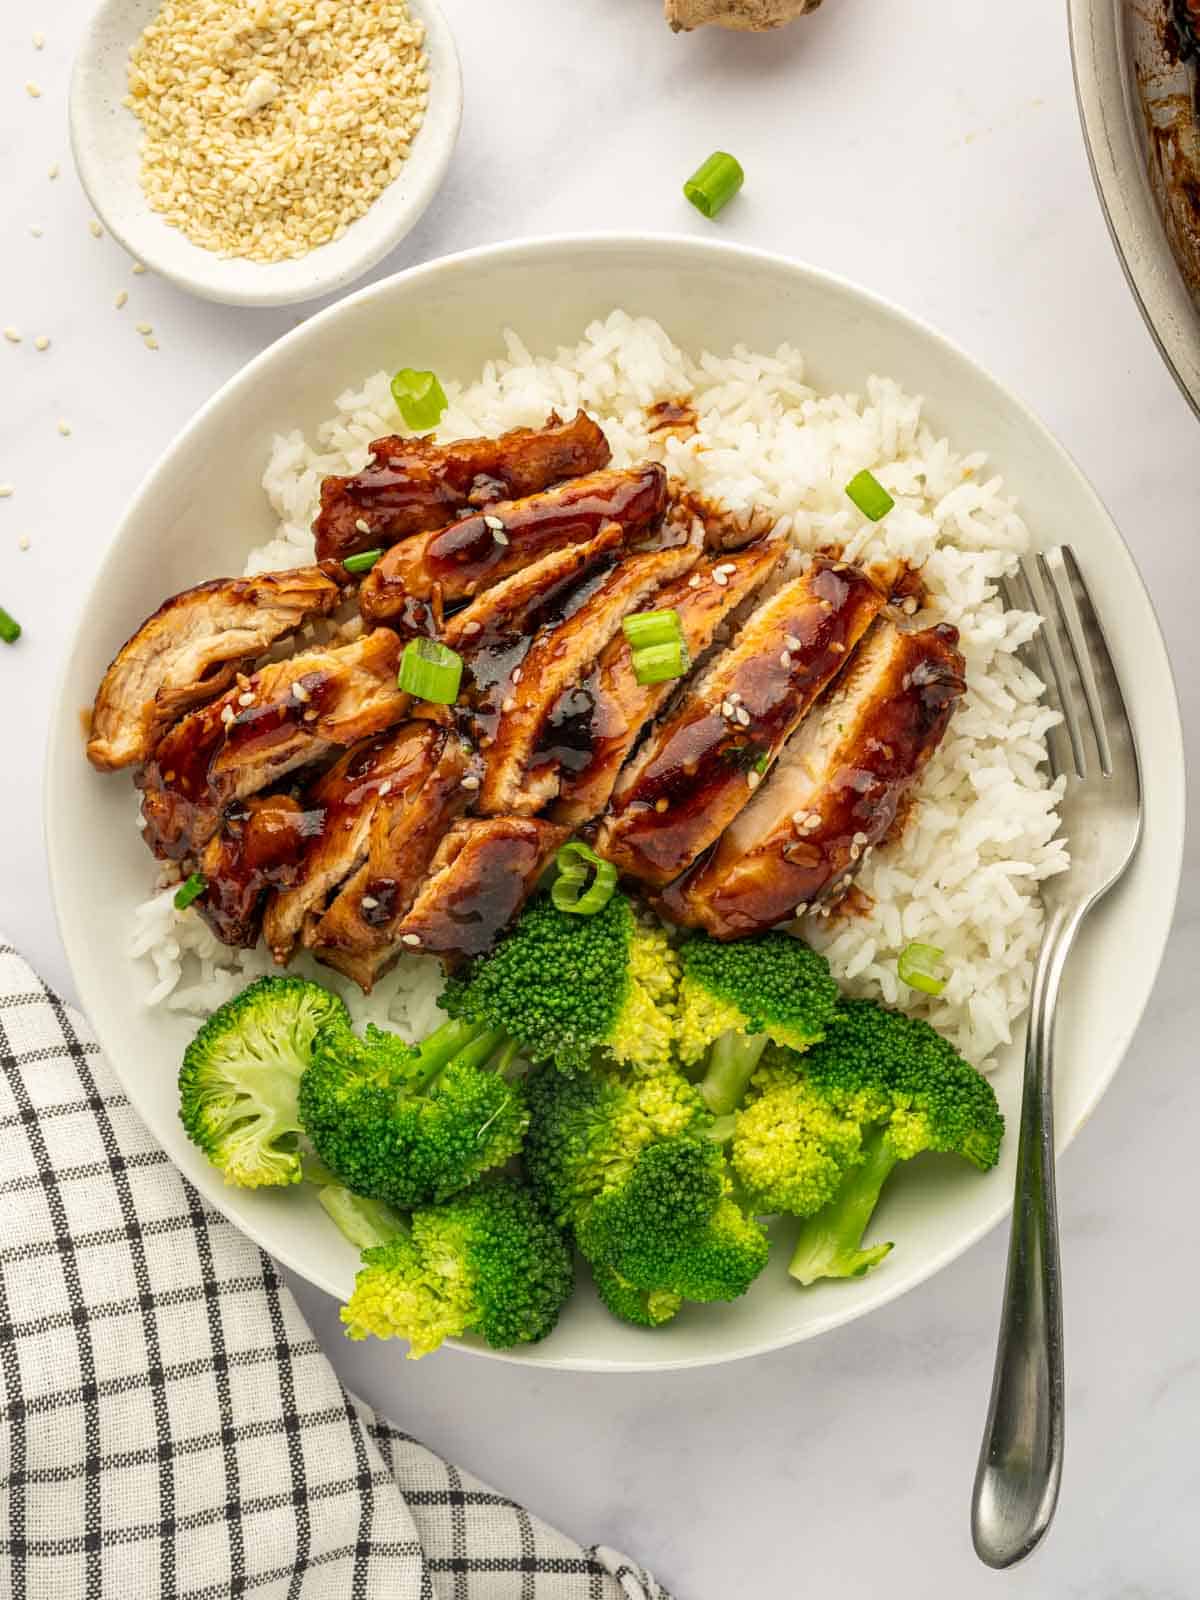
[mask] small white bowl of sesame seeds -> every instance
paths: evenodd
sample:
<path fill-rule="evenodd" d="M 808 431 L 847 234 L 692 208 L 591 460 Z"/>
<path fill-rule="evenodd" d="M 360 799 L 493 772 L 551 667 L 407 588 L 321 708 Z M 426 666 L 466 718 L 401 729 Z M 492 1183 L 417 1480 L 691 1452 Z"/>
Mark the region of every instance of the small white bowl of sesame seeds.
<path fill-rule="evenodd" d="M 462 77 L 452 33 L 436 0 L 146 0 L 103 0 L 86 31 L 71 80 L 70 127 L 75 163 L 96 213 L 126 249 L 161 275 L 203 298 L 235 305 L 280 305 L 314 298 L 351 284 L 392 250 L 420 218 L 442 181 L 458 136 L 462 107 Z"/>

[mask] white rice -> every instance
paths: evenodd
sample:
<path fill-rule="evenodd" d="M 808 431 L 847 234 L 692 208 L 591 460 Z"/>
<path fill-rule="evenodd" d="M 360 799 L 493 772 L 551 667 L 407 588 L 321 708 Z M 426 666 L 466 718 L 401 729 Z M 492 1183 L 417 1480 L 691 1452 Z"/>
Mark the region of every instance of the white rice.
<path fill-rule="evenodd" d="M 1015 653 L 1037 628 L 1035 615 L 1005 610 L 995 585 L 1030 545 L 1029 532 L 981 453 L 959 454 L 921 421 L 922 401 L 886 378 L 869 378 L 866 395 L 820 395 L 805 384 L 802 354 L 786 344 L 769 356 L 738 347 L 728 356 L 686 356 L 658 324 L 617 310 L 552 359 L 535 358 L 512 331 L 504 335 L 506 352 L 468 386 L 446 384 L 449 405 L 437 434 L 446 439 L 541 424 L 552 407 L 567 417 L 581 406 L 603 423 L 618 468 L 653 456 L 711 501 L 769 513 L 794 542 L 798 555 L 835 543 L 854 561 L 900 557 L 922 569 L 930 615 L 959 627 L 969 686 L 899 839 L 870 853 L 856 879 L 872 906 L 865 914 L 806 917 L 799 929 L 826 954 L 844 987 L 928 1017 L 976 1064 L 988 1069 L 1025 1008 L 1042 921 L 1038 882 L 1068 864 L 1056 809 L 1061 790 L 1047 779 L 1045 734 L 1058 715 L 1041 704 L 1042 685 Z M 309 443 L 298 431 L 276 437 L 262 483 L 280 522 L 277 538 L 248 554 L 247 573 L 302 564 L 314 556 L 310 527 L 325 474 L 356 472 L 367 462 L 372 439 L 405 429 L 391 398 L 388 374 L 379 372 L 336 399 L 337 412 Z M 234 952 L 219 944 L 198 916 L 175 912 L 168 888 L 138 908 L 134 952 L 153 964 L 154 982 L 146 1003 L 204 1014 L 272 965 L 265 951 Z M 414 1036 L 430 1024 L 441 979 L 436 962 L 406 956 L 368 1002 L 326 969 L 310 969 L 353 1001 L 353 1010 Z M 912 991 L 897 978 L 897 956 L 912 939 L 942 947 L 950 980 L 937 999 Z M 870 469 L 895 497 L 896 507 L 880 524 L 867 523 L 847 499 L 843 487 L 862 467 Z M 687 398 L 700 420 L 688 439 L 648 432 L 644 408 L 659 400 Z"/>

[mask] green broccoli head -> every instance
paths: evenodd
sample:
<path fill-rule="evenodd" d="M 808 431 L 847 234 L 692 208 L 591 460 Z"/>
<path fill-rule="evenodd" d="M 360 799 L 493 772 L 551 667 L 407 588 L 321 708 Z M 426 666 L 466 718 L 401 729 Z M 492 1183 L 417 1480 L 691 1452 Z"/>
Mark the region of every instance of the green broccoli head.
<path fill-rule="evenodd" d="M 529 1116 L 521 1087 L 479 1064 L 467 1031 L 451 1025 L 418 1049 L 372 1026 L 359 1039 L 344 1016 L 321 1029 L 314 1043 L 312 1060 L 300 1083 L 299 1118 L 318 1155 L 348 1189 L 404 1209 L 446 1199 L 519 1152 Z M 482 1037 L 484 1052 L 494 1051 L 497 1042 L 491 1035 Z"/>
<path fill-rule="evenodd" d="M 598 1296 L 607 1309 L 618 1319 L 639 1327 L 656 1328 L 673 1319 L 682 1305 L 682 1297 L 672 1291 L 657 1289 L 646 1291 L 637 1288 L 613 1268 L 602 1264 L 592 1264 L 592 1274 Z"/>
<path fill-rule="evenodd" d="M 408 1229 L 365 1251 L 352 1296 L 340 1314 L 351 1339 L 405 1337 L 415 1359 L 437 1348 L 445 1338 L 476 1332 L 492 1347 L 502 1349 L 542 1339 L 552 1330 L 573 1287 L 573 1261 L 566 1240 L 526 1187 L 506 1177 L 479 1185 L 441 1205 L 415 1210 Z"/>
<path fill-rule="evenodd" d="M 862 1161 L 862 1118 L 838 1109 L 815 1091 L 804 1073 L 805 1058 L 774 1048 L 754 1073 L 748 1098 L 735 1117 L 730 1150 L 731 1165 L 754 1211 L 810 1216 L 832 1200 L 847 1172 Z"/>
<path fill-rule="evenodd" d="M 721 943 L 702 933 L 690 938 L 680 949 L 682 976 L 679 998 L 678 1049 L 684 1064 L 706 1061 L 701 1090 L 707 1104 L 718 1116 L 735 1110 L 768 1041 L 802 1052 L 821 1038 L 838 1005 L 838 992 L 825 959 L 801 941 L 783 933 L 773 932 L 733 943 Z"/>
<path fill-rule="evenodd" d="M 957 1154 L 984 1171 L 997 1162 L 1005 1125 L 991 1085 L 926 1022 L 887 1010 L 869 1001 L 846 1001 L 824 1040 L 805 1055 L 801 1065 L 808 1092 L 833 1115 L 857 1122 L 863 1131 L 862 1150 L 827 1204 L 803 1221 L 789 1271 L 804 1285 L 822 1278 L 858 1277 L 890 1251 L 890 1243 L 863 1249 L 861 1242 L 887 1178 L 897 1163 L 929 1150 Z"/>
<path fill-rule="evenodd" d="M 604 1059 L 651 1069 L 669 1063 L 675 1028 L 674 994 L 679 966 L 663 929 L 639 919 L 627 897 L 615 893 L 602 910 L 588 917 L 562 912 L 548 899 L 535 900 L 495 951 L 450 980 L 441 1002 L 449 1016 L 499 1030 L 519 1042 L 525 1055 L 535 1062 L 551 1061 L 566 1074 L 587 1068 L 599 1052 Z"/>
<path fill-rule="evenodd" d="M 311 1059 L 315 1038 L 325 1024 L 349 1021 L 343 1001 L 321 986 L 292 977 L 265 977 L 250 985 L 209 1017 L 186 1050 L 179 1076 L 180 1118 L 189 1137 L 222 1172 L 227 1183 L 249 1188 L 299 1183 L 303 1175 L 298 1141 L 301 1125 L 297 1109 L 298 1085 Z"/>

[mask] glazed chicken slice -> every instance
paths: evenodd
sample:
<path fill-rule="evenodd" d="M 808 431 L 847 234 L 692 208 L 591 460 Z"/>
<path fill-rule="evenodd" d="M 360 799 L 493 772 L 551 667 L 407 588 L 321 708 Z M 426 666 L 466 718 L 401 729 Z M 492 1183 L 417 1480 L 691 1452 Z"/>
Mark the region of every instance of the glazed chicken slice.
<path fill-rule="evenodd" d="M 136 781 L 143 792 L 144 837 L 156 855 L 175 860 L 198 852 L 216 832 L 223 807 L 275 784 L 288 773 L 395 724 L 406 715 L 410 699 L 396 687 L 402 641 L 390 630 L 378 629 L 346 645 L 308 651 L 263 667 L 209 704 L 183 718 L 162 739 Z"/>
<path fill-rule="evenodd" d="M 446 738 L 443 728 L 427 720 L 413 720 L 351 748 L 304 791 L 303 805 L 322 822 L 293 866 L 289 879 L 269 900 L 263 921 L 264 937 L 277 962 L 286 962 L 309 919 L 319 919 L 342 884 L 366 861 L 372 820 L 378 806 L 395 791 L 398 803 L 410 801 L 435 768 Z"/>
<path fill-rule="evenodd" d="M 316 566 L 241 579 L 219 579 L 201 584 L 167 599 L 123 646 L 105 673 L 95 699 L 86 756 L 94 767 L 108 772 L 147 760 L 161 733 L 190 710 L 226 691 L 238 672 L 311 619 L 332 613 L 342 596 L 338 582 Z"/>
<path fill-rule="evenodd" d="M 494 438 L 471 438 L 440 446 L 428 437 L 387 436 L 372 443 L 372 460 L 357 475 L 326 477 L 321 486 L 321 507 L 313 525 L 318 557 L 340 559 L 353 552 L 391 544 L 415 534 L 445 526 L 471 507 L 534 494 L 563 479 L 598 471 L 608 464 L 611 453 L 602 428 L 582 411 L 567 423 L 552 412 L 543 429 L 517 428 Z"/>
<path fill-rule="evenodd" d="M 590 541 L 609 523 L 618 525 L 627 537 L 652 527 L 661 517 L 666 506 L 667 478 L 662 467 L 652 463 L 630 471 L 598 473 L 570 481 L 544 493 L 521 500 L 502 501 L 449 526 L 394 546 L 371 570 L 359 591 L 363 617 L 372 622 L 403 620 L 436 594 L 445 605 L 469 598 L 558 548 Z"/>
<path fill-rule="evenodd" d="M 640 685 L 634 673 L 632 650 L 623 633 L 616 633 L 587 677 L 564 692 L 545 721 L 533 763 L 535 772 L 545 755 L 559 768 L 560 786 L 553 813 L 555 820 L 576 827 L 600 814 L 607 805 L 622 766 L 644 726 L 655 717 L 678 687 L 677 681 Z M 729 557 L 708 558 L 655 593 L 651 608 L 676 610 L 690 660 L 697 661 L 711 646 L 717 629 L 767 581 L 777 568 L 786 548 L 782 541 L 763 542 Z M 720 579 L 713 576 L 717 566 L 722 568 Z"/>
<path fill-rule="evenodd" d="M 853 870 L 865 851 L 884 838 L 896 818 L 898 807 L 940 743 L 966 682 L 955 629 L 944 623 L 920 632 L 903 632 L 881 618 L 862 645 L 850 667 L 789 742 L 770 779 L 728 829 L 709 858 L 660 896 L 660 909 L 674 921 L 705 928 L 720 939 L 733 939 L 766 929 L 799 914 Z"/>
<path fill-rule="evenodd" d="M 325 814 L 288 794 L 256 795 L 227 807 L 218 830 L 203 849 L 199 865 L 207 885 L 195 906 L 218 938 L 227 945 L 249 949 L 257 942 L 265 897 L 273 887 L 294 883 L 307 850 L 321 837 Z"/>
<path fill-rule="evenodd" d="M 570 829 L 538 819 L 523 817 L 492 817 L 461 820 L 445 833 L 414 903 L 398 929 L 399 938 L 406 947 L 441 957 L 448 967 L 490 951 L 498 937 L 521 910 L 555 852 L 569 835 Z"/>
<path fill-rule="evenodd" d="M 624 874 L 659 887 L 683 872 L 725 829 L 748 802 L 762 777 L 807 710 L 840 670 L 883 604 L 883 596 L 863 573 L 847 564 L 818 558 L 802 576 L 787 583 L 753 613 L 730 648 L 720 654 L 649 737 L 619 778 L 595 845 Z"/>
<path fill-rule="evenodd" d="M 548 803 L 558 792 L 560 768 L 551 751 L 544 750 L 536 768 L 532 766 L 547 719 L 564 690 L 579 680 L 590 668 L 619 627 L 623 617 L 646 606 L 662 585 L 694 567 L 700 553 L 698 546 L 687 544 L 623 558 L 595 591 L 568 619 L 542 629 L 530 647 L 508 699 L 503 704 L 491 745 L 487 749 L 486 771 L 478 808 L 485 815 L 532 815 Z"/>
<path fill-rule="evenodd" d="M 377 980 L 413 942 L 401 937 L 400 924 L 412 904 L 447 828 L 466 810 L 478 791 L 479 758 L 454 732 L 438 728 L 440 739 L 427 751 L 425 778 L 404 788 L 395 788 L 377 802 L 371 820 L 365 860 L 342 888 L 320 919 L 307 918 L 302 939 L 318 960 L 347 975 L 368 994 Z"/>

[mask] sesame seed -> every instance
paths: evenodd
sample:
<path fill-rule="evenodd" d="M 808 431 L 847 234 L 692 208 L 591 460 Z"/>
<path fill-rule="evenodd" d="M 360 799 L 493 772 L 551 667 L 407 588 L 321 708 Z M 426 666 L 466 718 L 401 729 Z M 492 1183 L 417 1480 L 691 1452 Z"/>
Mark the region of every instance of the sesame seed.
<path fill-rule="evenodd" d="M 153 331 L 152 325 L 146 322 L 140 322 L 136 324 L 136 332 L 142 336 L 150 335 Z M 363 532 L 368 530 L 359 530 Z"/>
<path fill-rule="evenodd" d="M 791 634 L 787 634 L 784 642 L 787 649 L 791 651 L 799 651 L 802 647 L 802 640 Z"/>
<path fill-rule="evenodd" d="M 912 596 L 907 596 L 902 603 L 902 609 L 904 613 L 911 616 L 917 612 L 918 604 L 916 597 Z"/>
<path fill-rule="evenodd" d="M 302 682 L 298 681 L 293 684 L 291 692 L 295 700 L 303 704 L 309 702 L 311 698 L 310 692 Z"/>
<path fill-rule="evenodd" d="M 29 79 L 25 85 L 26 92 L 30 97 L 35 99 L 40 97 L 42 92 L 40 86 L 35 82 Z"/>
<path fill-rule="evenodd" d="M 826 599 L 821 599 L 819 602 L 819 608 L 826 613 L 831 613 L 833 609 L 832 602 Z"/>
<path fill-rule="evenodd" d="M 744 708 L 740 706 L 736 708 L 736 719 L 739 725 L 743 727 L 749 727 L 751 722 L 751 718 L 748 712 Z"/>
<path fill-rule="evenodd" d="M 721 713 L 724 718 L 729 719 L 734 718 L 735 708 L 730 700 L 727 699 L 721 703 Z"/>
<path fill-rule="evenodd" d="M 843 561 L 835 564 L 832 570 L 836 573 L 840 573 L 849 570 L 849 563 Z"/>
<path fill-rule="evenodd" d="M 60 172 L 60 167 L 58 162 L 53 162 L 48 170 L 48 177 L 52 180 L 58 179 Z"/>
<path fill-rule="evenodd" d="M 746 774 L 746 780 L 749 788 L 754 789 L 759 785 L 760 779 L 760 774 L 755 771 L 751 771 Z"/>
<path fill-rule="evenodd" d="M 34 348 L 40 352 L 44 352 L 50 345 L 50 339 L 44 335 L 39 335 L 34 340 Z"/>
<path fill-rule="evenodd" d="M 377 908 L 379 904 L 378 898 L 368 895 L 364 895 L 360 903 L 362 908 L 366 910 L 372 910 Z"/>
<path fill-rule="evenodd" d="M 727 697 L 731 703 L 735 705 L 740 704 L 743 699 L 743 695 L 737 690 L 730 690 Z"/>
<path fill-rule="evenodd" d="M 494 544 L 505 548 L 509 543 L 508 535 L 500 529 L 492 529 Z"/>
<path fill-rule="evenodd" d="M 695 590 L 701 586 L 702 580 L 700 574 L 694 574 L 688 581 L 688 587 Z"/>
<path fill-rule="evenodd" d="M 502 704 L 502 712 L 508 713 L 515 709 L 516 705 L 516 699 L 510 696 L 505 699 Z"/>
<path fill-rule="evenodd" d="M 422 942 L 421 937 L 414 933 L 408 933 L 401 936 L 401 942 L 407 946 L 412 947 L 420 947 Z"/>
<path fill-rule="evenodd" d="M 235 719 L 235 713 L 232 706 L 227 705 L 222 708 L 220 715 L 220 719 L 227 727 L 233 723 Z"/>
<path fill-rule="evenodd" d="M 7 498 L 12 496 L 14 492 L 14 485 L 7 483 L 0 483 L 0 498 Z"/>
<path fill-rule="evenodd" d="M 116 296 L 114 303 L 116 309 L 120 310 L 127 304 L 128 298 L 128 293 L 124 290 L 120 290 Z"/>
<path fill-rule="evenodd" d="M 661 814 L 667 811 L 669 804 L 667 797 L 661 796 L 654 801 L 654 809 L 656 813 Z"/>
<path fill-rule="evenodd" d="M 98 239 L 103 237 L 103 229 L 101 225 L 97 220 L 91 219 L 88 225 L 89 231 L 93 238 Z"/>
<path fill-rule="evenodd" d="M 861 855 L 861 846 L 852 843 L 849 850 L 849 856 L 851 861 L 857 861 Z"/>
<path fill-rule="evenodd" d="M 462 632 L 464 637 L 470 637 L 482 631 L 482 624 L 476 620 L 472 620 L 464 625 Z"/>
<path fill-rule="evenodd" d="M 483 517 L 484 524 L 493 531 L 503 531 L 504 527 L 503 520 L 493 515 L 488 514 Z"/>
<path fill-rule="evenodd" d="M 71 436 L 72 431 L 71 425 L 66 420 L 60 419 L 57 425 L 59 434 L 65 437 Z"/>
<path fill-rule="evenodd" d="M 466 790 L 470 791 L 479 790 L 481 781 L 479 777 L 474 775 L 466 775 L 461 782 L 461 787 Z"/>
<path fill-rule="evenodd" d="M 722 588 L 728 586 L 728 578 L 721 570 L 714 570 L 713 575 L 713 580 L 716 585 Z"/>
<path fill-rule="evenodd" d="M 822 820 L 819 813 L 814 812 L 810 814 L 805 825 L 805 831 L 810 833 L 816 831 L 821 825 Z"/>
<path fill-rule="evenodd" d="M 308 724 L 316 720 L 318 714 L 315 709 L 310 708 L 303 713 L 302 720 Z"/>
<path fill-rule="evenodd" d="M 522 669 L 518 667 L 513 670 L 511 676 L 511 680 L 514 685 L 520 682 L 522 673 Z"/>
<path fill-rule="evenodd" d="M 842 654 L 846 652 L 846 645 L 839 641 L 831 641 L 829 645 L 830 652 L 836 654 Z"/>
<path fill-rule="evenodd" d="M 390 793 L 393 786 L 391 779 L 383 781 L 379 786 L 378 793 L 380 797 L 385 797 Z"/>
<path fill-rule="evenodd" d="M 35 32 L 32 37 L 32 42 L 35 49 L 40 50 L 44 48 L 45 42 L 45 36 L 40 32 Z"/>
<path fill-rule="evenodd" d="M 247 707 L 253 704 L 256 696 L 251 692 L 247 691 L 239 695 L 238 702 L 242 707 Z"/>
<path fill-rule="evenodd" d="M 792 821 L 795 827 L 799 829 L 804 828 L 807 822 L 809 813 L 802 811 L 798 811 L 792 814 Z"/>
<path fill-rule="evenodd" d="M 142 275 L 146 273 L 147 269 L 142 263 L 135 261 L 132 265 L 131 271 L 135 275 Z"/>
<path fill-rule="evenodd" d="M 355 528 L 357 532 L 368 534 L 371 532 L 370 524 L 364 518 L 357 518 L 355 524 Z M 149 328 L 143 329 L 139 328 L 139 331 L 150 332 Z"/>
<path fill-rule="evenodd" d="M 148 350 L 155 351 L 160 348 L 158 340 L 151 336 L 147 336 L 143 341 L 144 347 Z"/>
<path fill-rule="evenodd" d="M 788 651 L 784 650 L 781 654 L 779 660 L 781 667 L 786 670 L 791 668 L 791 657 Z"/>
<path fill-rule="evenodd" d="M 34 223 L 30 225 L 29 231 L 32 236 L 36 238 L 42 237 L 44 231 L 42 225 Z"/>
<path fill-rule="evenodd" d="M 867 845 L 868 841 L 868 835 L 864 832 L 858 831 L 852 837 L 852 843 L 861 847 Z"/>
<path fill-rule="evenodd" d="M 22 535 L 18 540 L 18 548 L 22 551 L 27 551 L 30 547 L 30 538 L 26 535 Z"/>
<path fill-rule="evenodd" d="M 7 341 L 15 344 L 21 342 L 22 336 L 16 328 L 10 325 L 4 328 L 4 336 Z"/>

